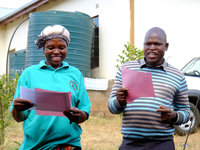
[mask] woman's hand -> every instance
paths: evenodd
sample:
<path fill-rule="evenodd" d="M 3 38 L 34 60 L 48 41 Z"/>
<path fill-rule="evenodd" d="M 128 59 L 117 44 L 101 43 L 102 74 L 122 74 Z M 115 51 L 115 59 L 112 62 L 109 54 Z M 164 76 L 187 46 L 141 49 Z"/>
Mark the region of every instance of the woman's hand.
<path fill-rule="evenodd" d="M 18 122 L 24 121 L 26 119 L 25 115 L 23 111 L 28 109 L 34 106 L 34 104 L 30 102 L 30 100 L 21 99 L 18 97 L 16 98 L 15 99 L 13 105 L 12 114 L 13 118 Z"/>
<path fill-rule="evenodd" d="M 13 108 L 17 110 L 18 111 L 23 111 L 28 109 L 34 106 L 33 102 L 32 104 L 30 100 L 20 99 L 19 97 L 15 99 L 13 104 Z"/>
<path fill-rule="evenodd" d="M 87 116 L 86 112 L 82 111 L 75 107 L 72 107 L 70 110 L 66 111 L 63 112 L 65 116 L 67 116 L 70 121 L 70 123 L 72 122 L 79 123 L 77 124 L 84 122 L 86 119 L 87 121 L 88 115 Z"/>

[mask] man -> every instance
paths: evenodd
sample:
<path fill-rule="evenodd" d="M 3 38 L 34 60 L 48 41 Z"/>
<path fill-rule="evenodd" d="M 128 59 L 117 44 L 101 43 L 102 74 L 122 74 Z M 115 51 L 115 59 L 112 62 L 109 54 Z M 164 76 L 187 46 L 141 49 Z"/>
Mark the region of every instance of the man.
<path fill-rule="evenodd" d="M 153 88 L 156 97 L 141 97 L 137 98 L 130 103 L 127 103 L 126 99 L 129 92 L 130 92 L 127 87 L 122 87 L 122 74 L 121 69 L 118 70 L 115 80 L 111 95 L 109 100 L 108 107 L 111 113 L 116 114 L 123 113 L 122 125 L 121 132 L 123 135 L 123 141 L 118 150 L 127 150 L 131 149 L 138 150 L 174 150 L 175 148 L 173 140 L 174 129 L 173 125 L 179 125 L 185 123 L 189 120 L 189 111 L 190 111 L 188 98 L 187 91 L 187 85 L 185 79 L 183 75 L 180 71 L 169 64 L 165 61 L 164 57 L 165 51 L 167 51 L 169 45 L 167 42 L 165 32 L 161 28 L 155 27 L 149 30 L 146 34 L 144 44 L 144 58 L 140 60 L 128 62 L 122 65 L 122 67 L 141 72 L 151 73 Z"/>

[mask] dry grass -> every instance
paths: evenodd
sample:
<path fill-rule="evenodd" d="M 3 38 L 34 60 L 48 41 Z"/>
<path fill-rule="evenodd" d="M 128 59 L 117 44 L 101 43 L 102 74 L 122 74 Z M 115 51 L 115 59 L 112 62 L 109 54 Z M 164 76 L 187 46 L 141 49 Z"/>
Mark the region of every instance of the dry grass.
<path fill-rule="evenodd" d="M 90 117 L 90 119 L 82 125 L 83 130 L 82 139 L 82 144 L 83 150 L 114 150 L 118 149 L 122 139 L 122 135 L 120 133 L 121 122 L 121 118 L 118 116 L 111 119 L 102 118 L 100 117 Z"/>
<path fill-rule="evenodd" d="M 12 118 L 11 123 L 11 125 L 10 126 L 6 128 L 6 132 L 5 135 L 6 133 L 5 141 L 3 146 L 0 146 L 0 149 L 3 150 L 17 150 L 19 146 L 20 142 L 21 143 L 23 139 L 23 134 L 22 123 L 19 123 L 15 122 Z"/>
<path fill-rule="evenodd" d="M 83 129 L 82 140 L 82 144 L 83 150 L 117 150 L 120 144 L 121 144 L 122 136 L 120 133 L 121 121 L 121 120 L 120 116 L 114 116 L 111 118 L 106 118 L 91 116 L 89 120 L 81 125 Z M 12 120 L 11 126 L 6 129 L 6 139 L 5 143 L 3 147 L 1 145 L 0 149 L 9 150 L 15 150 L 20 146 L 16 143 L 21 143 L 23 138 L 23 136 L 22 123 L 17 123 Z M 200 141 L 199 143 L 200 135 L 200 128 L 196 133 L 189 136 L 188 141 L 188 147 L 184 150 L 200 150 Z M 183 146 L 185 142 L 186 136 L 181 136 L 175 135 L 174 138 L 176 149 L 177 150 L 183 150 Z"/>
<path fill-rule="evenodd" d="M 92 117 L 86 122 L 82 125 L 83 129 L 82 140 L 82 145 L 84 150 L 117 150 L 122 140 L 122 136 L 120 133 L 121 122 L 121 118 L 118 116 L 116 116 L 111 119 L 102 118 L 98 117 Z M 200 141 L 199 143 L 200 135 L 200 128 L 195 134 L 191 134 L 188 138 L 187 146 L 184 150 L 200 150 Z M 176 150 L 183 150 L 183 147 L 185 143 L 186 137 L 187 136 L 180 136 L 176 135 L 175 134 L 174 139 Z"/>
<path fill-rule="evenodd" d="M 200 150 L 200 141 L 199 143 L 200 135 L 200 127 L 197 132 L 194 134 L 189 135 L 186 148 L 184 149 L 187 150 Z M 186 139 L 187 136 L 181 136 L 175 135 L 174 138 L 176 149 L 177 150 L 183 150 L 183 147 L 185 143 Z"/>

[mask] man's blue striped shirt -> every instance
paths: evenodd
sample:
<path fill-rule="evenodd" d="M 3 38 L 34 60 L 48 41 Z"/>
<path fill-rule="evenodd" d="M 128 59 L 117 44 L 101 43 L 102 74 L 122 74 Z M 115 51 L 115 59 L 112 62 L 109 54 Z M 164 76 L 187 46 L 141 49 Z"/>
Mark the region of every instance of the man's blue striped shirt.
<path fill-rule="evenodd" d="M 161 113 L 156 111 L 160 105 L 171 108 L 171 110 L 176 110 L 178 117 L 175 123 L 177 125 L 185 123 L 189 120 L 189 112 L 190 108 L 188 98 L 186 81 L 184 75 L 177 69 L 165 62 L 161 66 L 154 68 L 150 67 L 146 65 L 144 59 L 140 59 L 142 60 L 127 62 L 121 66 L 138 71 L 151 73 L 152 77 L 152 81 L 155 94 L 155 97 L 140 97 L 134 100 L 133 102 L 128 104 L 124 107 L 119 104 L 116 97 L 116 93 L 117 89 L 122 88 L 122 78 L 121 69 L 118 70 L 108 104 L 108 107 L 111 113 L 116 114 L 123 113 L 122 125 L 121 132 L 125 137 L 137 139 L 139 138 L 146 139 L 158 139 L 158 140 L 162 139 L 171 138 L 174 133 L 174 126 L 168 123 L 164 123 L 161 119 Z"/>

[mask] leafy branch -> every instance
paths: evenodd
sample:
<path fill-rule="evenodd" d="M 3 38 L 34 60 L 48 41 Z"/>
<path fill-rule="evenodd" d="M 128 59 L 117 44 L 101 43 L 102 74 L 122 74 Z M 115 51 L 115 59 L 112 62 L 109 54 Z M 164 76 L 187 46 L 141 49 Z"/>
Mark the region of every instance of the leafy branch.
<path fill-rule="evenodd" d="M 123 45 L 126 47 L 124 48 L 126 49 L 122 50 L 122 54 L 120 54 L 118 55 L 119 59 L 118 57 L 117 62 L 120 63 L 115 66 L 118 68 L 122 65 L 120 64 L 124 64 L 125 62 L 129 62 L 129 61 L 142 59 L 144 57 L 143 50 L 139 49 L 132 45 L 128 42 L 126 43 L 128 44 Z"/>

